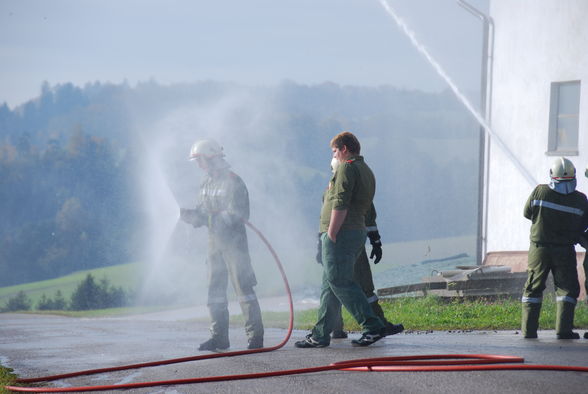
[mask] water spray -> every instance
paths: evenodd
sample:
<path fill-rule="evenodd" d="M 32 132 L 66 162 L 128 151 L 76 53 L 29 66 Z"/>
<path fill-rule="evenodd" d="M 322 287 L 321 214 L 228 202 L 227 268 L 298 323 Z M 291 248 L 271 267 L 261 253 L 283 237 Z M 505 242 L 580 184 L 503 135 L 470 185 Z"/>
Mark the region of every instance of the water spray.
<path fill-rule="evenodd" d="M 409 39 L 415 48 L 422 54 L 435 70 L 440 77 L 446 82 L 456 96 L 484 129 L 488 136 L 493 138 L 497 145 L 500 147 L 531 186 L 535 187 L 538 183 L 535 179 L 503 141 L 491 128 L 485 119 L 483 118 L 459 89 L 440 64 L 429 52 L 425 46 L 418 41 L 415 34 L 399 16 L 395 10 L 390 6 L 387 0 L 379 0 L 381 5 L 392 18 L 403 32 Z"/>

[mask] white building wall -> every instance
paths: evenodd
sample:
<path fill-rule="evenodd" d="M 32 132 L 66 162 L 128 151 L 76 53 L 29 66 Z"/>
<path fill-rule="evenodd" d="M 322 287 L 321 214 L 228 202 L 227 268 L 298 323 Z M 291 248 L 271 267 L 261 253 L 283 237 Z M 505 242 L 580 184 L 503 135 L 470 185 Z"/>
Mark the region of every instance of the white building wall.
<path fill-rule="evenodd" d="M 588 179 L 583 176 L 588 162 L 588 0 L 490 0 L 490 15 L 494 22 L 494 52 L 490 125 L 493 131 L 534 178 L 537 183 L 549 183 L 549 167 L 556 157 L 547 155 L 550 106 L 550 83 L 574 80 L 581 80 L 578 156 L 567 156 L 576 166 L 578 173 L 578 189 L 588 195 Z M 522 250 L 528 250 L 530 222 L 523 217 L 523 206 L 534 187 L 514 164 L 505 151 L 492 142 L 490 148 L 488 192 L 487 252 Z"/>

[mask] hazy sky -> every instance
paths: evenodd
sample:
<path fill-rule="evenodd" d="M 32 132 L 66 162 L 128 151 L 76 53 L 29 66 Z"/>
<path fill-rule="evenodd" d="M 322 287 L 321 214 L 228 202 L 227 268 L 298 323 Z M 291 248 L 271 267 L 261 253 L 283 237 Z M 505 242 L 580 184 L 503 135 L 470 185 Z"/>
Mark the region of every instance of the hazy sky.
<path fill-rule="evenodd" d="M 445 85 L 384 10 L 379 0 L 50 0 L 0 0 L 0 103 L 6 102 L 11 108 L 38 95 L 43 81 L 55 84 L 69 82 L 82 86 L 88 82 L 134 83 L 151 79 L 163 84 L 206 80 L 233 81 L 251 85 L 270 85 L 285 80 L 308 84 L 330 81 L 341 84 L 366 85 L 390 84 L 395 86 L 433 91 L 445 89 Z M 482 23 L 458 5 L 456 0 L 387 0 L 437 59 L 463 91 L 479 89 Z M 468 0 L 482 12 L 488 12 L 488 0 Z"/>

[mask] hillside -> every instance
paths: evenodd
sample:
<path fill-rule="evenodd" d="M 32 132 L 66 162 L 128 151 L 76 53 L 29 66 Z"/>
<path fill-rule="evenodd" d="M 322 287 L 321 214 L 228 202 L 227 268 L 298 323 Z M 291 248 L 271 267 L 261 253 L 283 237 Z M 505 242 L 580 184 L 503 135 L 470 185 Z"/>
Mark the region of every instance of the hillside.
<path fill-rule="evenodd" d="M 163 257 L 204 261 L 205 233 L 183 228 L 176 231 L 179 208 L 194 206 L 202 173 L 186 156 L 194 140 L 213 137 L 223 145 L 227 160 L 247 184 L 251 203 L 251 221 L 268 234 L 293 271 L 304 272 L 312 261 L 321 197 L 330 177 L 330 138 L 346 129 L 359 135 L 363 154 L 377 177 L 376 208 L 383 242 L 393 243 L 475 235 L 478 197 L 478 127 L 469 114 L 449 92 L 427 93 L 387 87 L 342 86 L 332 83 L 305 86 L 286 81 L 275 86 L 255 87 L 210 81 L 166 86 L 150 82 L 135 86 L 94 83 L 79 87 L 69 83 L 53 86 L 44 84 L 41 95 L 14 109 L 0 105 L 0 216 L 0 287 L 60 277 L 78 271 L 119 265 L 131 261 L 154 261 Z"/>

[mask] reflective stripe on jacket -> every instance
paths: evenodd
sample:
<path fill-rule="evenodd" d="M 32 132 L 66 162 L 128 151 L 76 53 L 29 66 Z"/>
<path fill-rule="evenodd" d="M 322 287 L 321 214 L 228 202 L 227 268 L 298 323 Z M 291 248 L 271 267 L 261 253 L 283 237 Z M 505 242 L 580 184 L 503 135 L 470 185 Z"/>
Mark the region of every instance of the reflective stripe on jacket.
<path fill-rule="evenodd" d="M 588 217 L 588 201 L 585 195 L 578 191 L 568 194 L 561 194 L 554 191 L 547 185 L 538 185 L 530 195 L 525 205 L 524 212 L 524 216 L 532 221 L 530 236 L 530 240 L 534 242 L 558 245 L 572 245 L 578 242 L 579 235 L 586 227 L 586 221 Z"/>

